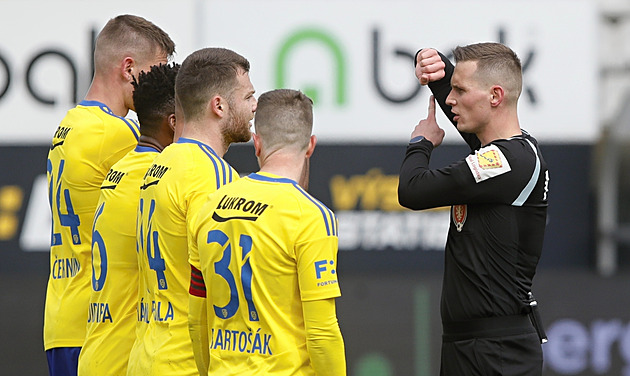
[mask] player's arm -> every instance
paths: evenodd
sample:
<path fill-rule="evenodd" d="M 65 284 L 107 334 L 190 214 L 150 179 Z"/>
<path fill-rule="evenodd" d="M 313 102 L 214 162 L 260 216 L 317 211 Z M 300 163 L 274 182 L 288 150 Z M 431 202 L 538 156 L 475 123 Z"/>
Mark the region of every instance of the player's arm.
<path fill-rule="evenodd" d="M 209 346 L 207 316 L 207 306 L 205 285 L 201 271 L 191 265 L 191 283 L 189 293 L 189 308 L 188 321 L 189 331 L 192 343 L 195 361 L 200 375 L 207 375 L 209 364 Z"/>
<path fill-rule="evenodd" d="M 345 350 L 343 338 L 338 323 L 335 306 L 335 298 L 321 300 L 307 301 L 302 302 L 306 332 L 307 346 L 313 368 L 318 376 L 342 376 L 346 375 L 346 369 Z"/>

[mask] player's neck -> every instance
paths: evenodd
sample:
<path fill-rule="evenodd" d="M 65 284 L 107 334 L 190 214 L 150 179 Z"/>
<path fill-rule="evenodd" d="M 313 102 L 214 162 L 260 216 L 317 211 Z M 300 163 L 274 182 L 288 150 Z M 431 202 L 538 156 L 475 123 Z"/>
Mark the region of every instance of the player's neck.
<path fill-rule="evenodd" d="M 164 148 L 164 146 L 156 139 L 152 137 L 144 135 L 140 135 L 138 142 L 138 145 L 143 146 L 151 147 L 161 152 Z"/>
<path fill-rule="evenodd" d="M 97 101 L 106 105 L 115 115 L 123 117 L 127 116 L 129 110 L 125 104 L 124 99 L 118 88 L 113 88 L 109 86 L 104 82 L 96 77 L 90 87 L 85 97 L 85 100 L 92 101 Z"/>
<path fill-rule="evenodd" d="M 218 125 L 199 123 L 201 122 L 188 122 L 182 125 L 184 126 L 180 137 L 193 139 L 201 142 L 211 147 L 217 155 L 223 157 L 230 145 L 226 145 L 220 132 Z"/>
<path fill-rule="evenodd" d="M 304 156 L 299 156 L 287 153 L 282 154 L 278 152 L 275 152 L 260 161 L 261 166 L 260 171 L 276 175 L 281 177 L 288 178 L 297 182 L 300 182 L 305 159 Z"/>

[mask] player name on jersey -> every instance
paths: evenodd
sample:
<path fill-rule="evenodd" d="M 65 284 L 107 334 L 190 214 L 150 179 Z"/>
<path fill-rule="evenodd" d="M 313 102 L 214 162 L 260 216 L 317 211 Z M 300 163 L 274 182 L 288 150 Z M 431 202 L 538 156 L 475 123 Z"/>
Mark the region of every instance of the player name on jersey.
<path fill-rule="evenodd" d="M 138 303 L 137 310 L 137 317 L 138 321 L 148 323 L 152 320 L 160 322 L 165 321 L 174 321 L 174 310 L 173 306 L 171 302 L 157 302 L 154 300 L 149 303 L 147 300 L 145 303 L 144 298 Z"/>
<path fill-rule="evenodd" d="M 51 268 L 51 278 L 56 279 L 71 278 L 77 275 L 81 268 L 79 260 L 73 257 L 70 258 L 55 259 Z"/>
<path fill-rule="evenodd" d="M 88 323 L 94 322 L 107 323 L 105 322 L 113 323 L 112 317 L 108 303 L 100 303 L 90 303 L 89 307 L 88 316 Z"/>
<path fill-rule="evenodd" d="M 252 330 L 244 331 L 215 328 L 211 328 L 210 349 L 219 349 L 227 351 L 233 351 L 242 353 L 253 354 L 255 353 L 267 355 L 273 355 L 270 346 L 270 341 L 273 339 L 271 334 L 260 333 L 260 328 L 253 332 Z"/>

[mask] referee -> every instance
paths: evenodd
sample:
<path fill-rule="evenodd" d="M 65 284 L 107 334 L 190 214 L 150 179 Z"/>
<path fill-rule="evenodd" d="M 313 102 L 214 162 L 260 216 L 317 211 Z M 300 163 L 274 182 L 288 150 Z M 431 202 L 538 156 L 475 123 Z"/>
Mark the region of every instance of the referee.
<path fill-rule="evenodd" d="M 520 128 L 517 112 L 517 103 L 522 87 L 522 72 L 520 60 L 510 48 L 498 43 L 481 43 L 455 48 L 454 53 L 456 64 L 455 68 L 445 56 L 432 49 L 420 50 L 416 56 L 416 74 L 421 84 L 428 84 L 434 95 L 430 100 L 428 117 L 415 127 L 401 168 L 398 192 L 399 204 L 414 210 L 451 206 L 451 221 L 446 245 L 441 307 L 443 330 L 441 357 L 441 375 L 541 375 L 543 359 L 541 344 L 546 340 L 531 291 L 532 282 L 541 253 L 546 221 L 549 174 L 536 140 Z M 466 158 L 439 169 L 429 169 L 429 161 L 433 149 L 441 144 L 444 133 L 435 120 L 435 98 L 472 150 Z"/>

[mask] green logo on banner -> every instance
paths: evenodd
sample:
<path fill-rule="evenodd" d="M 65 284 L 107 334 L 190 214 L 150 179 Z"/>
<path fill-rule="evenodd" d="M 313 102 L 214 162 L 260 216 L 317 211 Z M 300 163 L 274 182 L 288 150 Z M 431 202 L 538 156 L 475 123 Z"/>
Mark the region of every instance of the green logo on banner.
<path fill-rule="evenodd" d="M 345 60 L 341 49 L 339 45 L 331 35 L 323 31 L 315 29 L 302 29 L 292 34 L 282 45 L 276 59 L 276 81 L 275 83 L 277 88 L 284 88 L 287 81 L 287 61 L 290 54 L 296 46 L 304 42 L 309 41 L 320 43 L 330 50 L 333 58 L 336 70 L 335 85 L 335 103 L 342 106 L 346 101 L 346 71 Z M 302 88 L 303 92 L 311 98 L 317 104 L 319 100 L 319 89 L 315 86 L 311 86 Z"/>

